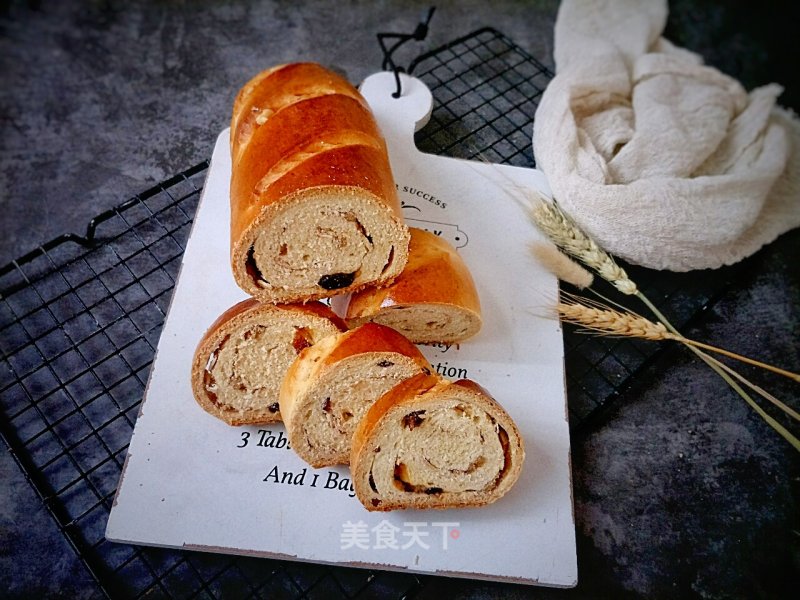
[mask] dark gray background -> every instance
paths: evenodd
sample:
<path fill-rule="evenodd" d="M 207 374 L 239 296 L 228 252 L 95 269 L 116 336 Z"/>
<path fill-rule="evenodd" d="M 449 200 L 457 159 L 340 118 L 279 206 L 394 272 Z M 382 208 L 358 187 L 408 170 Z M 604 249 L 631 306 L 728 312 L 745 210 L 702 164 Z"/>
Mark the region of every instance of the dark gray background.
<path fill-rule="evenodd" d="M 305 2 L 207 1 L 1 2 L 0 16 L 0 265 L 63 232 L 82 232 L 89 218 L 183 169 L 209 157 L 217 132 L 226 127 L 234 94 L 249 77 L 267 66 L 285 61 L 316 60 L 340 70 L 355 84 L 380 67 L 381 55 L 374 35 L 380 31 L 410 31 L 429 4 L 416 1 Z M 444 581 L 432 587 L 440 597 L 616 597 L 680 598 L 778 597 L 799 575 L 797 456 L 711 373 L 682 351 L 664 355 L 592 430 L 572 438 L 580 586 L 569 592 L 518 587 L 509 593 L 491 585 Z M 774 81 L 787 86 L 781 103 L 800 108 L 796 59 L 798 15 L 793 3 L 699 2 L 673 1 L 667 37 L 704 55 L 709 63 L 740 79 L 748 87 Z M 797 235 L 783 237 L 690 334 L 798 370 L 800 283 Z M 93 597 L 89 578 L 6 451 L 0 451 L 0 597 Z M 400 61 L 485 25 L 498 29 L 550 67 L 557 1 L 503 2 L 438 2 L 429 40 L 400 53 Z M 765 378 L 763 383 L 785 400 L 798 400 L 798 385 Z"/>

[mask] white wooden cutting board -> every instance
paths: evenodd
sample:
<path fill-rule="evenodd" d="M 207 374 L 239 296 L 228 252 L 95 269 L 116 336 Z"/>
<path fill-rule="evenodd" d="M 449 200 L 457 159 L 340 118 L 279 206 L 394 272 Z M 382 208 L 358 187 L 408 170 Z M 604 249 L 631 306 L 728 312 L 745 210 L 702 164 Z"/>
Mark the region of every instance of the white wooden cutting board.
<path fill-rule="evenodd" d="M 227 130 L 219 136 L 149 381 L 106 532 L 109 540 L 139 544 L 258 555 L 288 559 L 558 586 L 575 586 L 577 571 L 561 326 L 546 315 L 557 294 L 557 281 L 532 259 L 527 245 L 538 235 L 506 190 L 515 186 L 549 191 L 544 177 L 539 171 L 422 154 L 414 147 L 413 134 L 430 117 L 432 94 L 420 80 L 403 76 L 403 97 L 391 98 L 395 83 L 390 73 L 370 76 L 361 87 L 388 142 L 391 164 L 409 224 L 435 230 L 455 244 L 471 269 L 479 290 L 485 320 L 482 332 L 459 347 L 423 347 L 423 351 L 440 373 L 454 379 L 467 376 L 487 388 L 516 420 L 526 445 L 527 457 L 518 483 L 506 496 L 491 506 L 472 509 L 370 513 L 353 496 L 348 467 L 311 469 L 287 447 L 283 425 L 231 427 L 205 413 L 193 399 L 189 379 L 192 352 L 205 330 L 224 310 L 245 297 L 232 278 L 229 265 L 229 179 L 231 170 Z"/>

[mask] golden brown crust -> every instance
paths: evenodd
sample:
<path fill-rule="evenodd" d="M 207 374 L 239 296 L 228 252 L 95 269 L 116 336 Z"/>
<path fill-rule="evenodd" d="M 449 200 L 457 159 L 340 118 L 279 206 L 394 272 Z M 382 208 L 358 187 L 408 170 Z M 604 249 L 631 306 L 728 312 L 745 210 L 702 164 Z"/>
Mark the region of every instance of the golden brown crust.
<path fill-rule="evenodd" d="M 432 508 L 436 509 L 480 506 L 494 502 L 507 493 L 519 477 L 525 455 L 523 441 L 516 425 L 508 414 L 484 388 L 470 380 L 448 381 L 432 375 L 419 375 L 398 384 L 372 405 L 360 422 L 353 436 L 350 464 L 356 495 L 369 511 L 382 511 L 413 508 Z M 406 422 L 409 415 L 424 421 L 431 413 L 422 417 L 426 410 L 448 398 L 454 398 L 485 413 L 496 428 L 503 450 L 503 465 L 489 489 L 450 493 L 436 486 L 437 481 L 428 481 L 426 489 L 408 489 L 391 497 L 381 496 L 374 484 L 372 467 L 378 453 L 387 451 L 378 443 L 380 431 L 402 421 L 411 431 L 420 425 Z M 403 466 L 393 459 L 391 463 L 396 469 Z"/>
<path fill-rule="evenodd" d="M 331 365 L 353 355 L 374 351 L 378 348 L 387 351 L 396 352 L 407 356 L 425 368 L 430 370 L 430 365 L 415 345 L 402 335 L 390 328 L 376 324 L 370 323 L 341 335 L 335 347 L 325 358 L 324 366 Z"/>
<path fill-rule="evenodd" d="M 372 115 L 356 100 L 348 96 L 332 95 L 308 98 L 288 106 L 259 127 L 250 135 L 245 152 L 241 152 L 236 164 L 236 172 L 231 181 L 231 197 L 239 199 L 232 225 L 232 237 L 238 239 L 260 209 L 298 190 L 324 185 L 366 185 L 378 198 L 387 196 L 386 181 L 380 176 L 381 153 L 386 153 Z M 262 182 L 276 171 L 280 172 L 281 161 L 288 162 L 291 167 L 283 177 L 278 177 L 271 185 L 265 186 Z M 351 172 L 352 164 L 364 163 L 357 174 Z M 353 142 L 362 145 L 354 151 Z"/>
<path fill-rule="evenodd" d="M 390 281 L 401 270 L 406 258 L 408 234 L 402 220 L 400 205 L 388 160 L 386 146 L 367 104 L 355 88 L 342 78 L 316 64 L 301 63 L 280 66 L 258 75 L 242 89 L 234 105 L 231 135 L 232 156 L 231 201 L 231 259 L 235 281 L 248 293 L 266 302 L 295 302 L 347 293 L 370 283 Z M 258 268 L 247 268 L 248 260 L 253 264 L 253 249 L 260 232 L 290 205 L 324 195 L 354 199 L 377 215 L 377 220 L 391 225 L 386 231 L 370 232 L 371 236 L 382 235 L 398 245 L 397 252 L 385 273 L 370 273 L 368 281 L 361 280 L 333 290 L 314 285 L 313 289 L 287 289 L 286 285 L 258 285 Z M 354 205 L 350 201 L 342 210 L 347 219 Z"/>
<path fill-rule="evenodd" d="M 238 303 L 228 309 L 214 321 L 204 334 L 197 346 L 192 360 L 191 377 L 193 395 L 200 406 L 207 412 L 231 425 L 256 424 L 280 421 L 280 411 L 271 411 L 267 408 L 242 412 L 235 410 L 214 398 L 207 390 L 207 367 L 210 357 L 219 350 L 226 338 L 231 332 L 244 325 L 275 320 L 284 320 L 289 323 L 296 319 L 301 319 L 303 324 L 315 323 L 316 328 L 320 330 L 319 335 L 346 330 L 346 324 L 327 306 L 318 302 L 312 302 L 302 305 L 285 305 L 278 307 L 263 304 L 252 297 Z M 304 348 L 296 347 L 295 351 L 299 352 Z"/>
<path fill-rule="evenodd" d="M 221 314 L 208 328 L 197 347 L 204 345 L 209 338 L 214 335 L 219 328 L 239 315 L 244 313 L 256 307 L 260 306 L 261 303 L 255 298 L 247 298 L 230 307 Z"/>
<path fill-rule="evenodd" d="M 358 92 L 347 81 L 316 63 L 292 63 L 272 67 L 256 75 L 241 88 L 234 101 L 231 125 L 231 147 L 236 149 L 235 155 L 255 129 L 257 119 L 267 117 L 284 108 L 298 99 L 325 94 L 340 94 L 350 96 L 368 106 Z"/>
<path fill-rule="evenodd" d="M 280 393 L 280 405 L 289 438 L 292 446 L 305 461 L 316 467 L 346 463 L 348 454 L 331 460 L 332 453 L 326 450 L 316 451 L 307 448 L 302 439 L 304 427 L 307 423 L 298 412 L 308 410 L 309 396 L 323 379 L 332 385 L 349 359 L 358 358 L 373 361 L 388 355 L 396 355 L 410 359 L 404 367 L 398 364 L 392 365 L 406 371 L 430 374 L 433 368 L 419 349 L 400 334 L 390 328 L 375 324 L 367 324 L 356 329 L 327 338 L 316 344 L 303 350 L 289 368 L 283 381 Z M 364 401 L 360 394 L 371 394 L 371 385 L 365 385 L 364 390 L 356 394 L 358 403 Z M 368 383 L 371 374 L 364 372 L 359 385 Z M 392 357 L 393 363 L 398 363 L 397 357 Z M 328 389 L 327 394 L 333 393 Z"/>
<path fill-rule="evenodd" d="M 321 372 L 334 367 L 338 363 L 349 357 L 367 352 L 383 351 L 400 353 L 414 360 L 425 371 L 432 372 L 432 367 L 416 346 L 400 334 L 390 328 L 370 323 L 326 340 L 322 343 L 307 348 L 302 351 L 287 373 L 283 386 L 286 390 L 285 396 L 292 398 L 299 396 L 296 390 L 300 386 L 306 386 L 308 382 L 319 377 Z"/>
<path fill-rule="evenodd" d="M 411 236 L 408 261 L 402 273 L 390 284 L 381 288 L 367 287 L 351 295 L 344 318 L 351 327 L 372 320 L 397 327 L 415 343 L 458 343 L 476 334 L 482 325 L 480 301 L 475 283 L 468 268 L 459 254 L 447 241 L 432 233 L 418 228 L 410 228 Z M 406 307 L 429 307 L 432 314 L 447 315 L 454 323 L 455 327 L 444 327 L 438 331 L 425 322 L 423 313 L 408 312 L 408 316 L 399 316 L 399 311 Z M 431 315 L 428 320 L 437 318 Z"/>

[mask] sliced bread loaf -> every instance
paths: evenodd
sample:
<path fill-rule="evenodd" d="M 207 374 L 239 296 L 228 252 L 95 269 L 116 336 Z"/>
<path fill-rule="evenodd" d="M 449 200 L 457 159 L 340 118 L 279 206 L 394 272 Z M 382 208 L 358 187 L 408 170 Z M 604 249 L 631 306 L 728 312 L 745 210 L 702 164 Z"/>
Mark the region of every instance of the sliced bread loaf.
<path fill-rule="evenodd" d="M 431 366 L 417 348 L 400 334 L 390 328 L 374 324 L 368 324 L 348 332 L 327 338 L 302 352 L 288 370 L 280 392 L 280 406 L 291 446 L 303 460 L 315 467 L 349 463 L 352 435 L 359 421 L 373 402 L 398 383 L 420 373 L 431 373 Z"/>
<path fill-rule="evenodd" d="M 508 491 L 518 479 L 525 456 L 522 438 L 515 424 L 507 413 L 483 388 L 470 380 L 461 380 L 454 383 L 431 376 L 422 375 L 406 380 L 388 392 L 369 408 L 354 434 L 351 453 L 351 469 L 356 495 L 367 509 L 373 511 L 413 508 L 419 509 L 480 506 L 496 501 Z"/>
<path fill-rule="evenodd" d="M 353 291 L 369 284 L 383 284 L 399 274 L 407 259 L 409 232 L 404 224 L 384 140 L 365 100 L 345 79 L 312 62 L 277 66 L 254 77 L 240 92 L 234 104 L 231 132 L 232 169 L 231 184 L 231 259 L 235 281 L 245 292 L 264 301 L 275 303 L 305 301 Z"/>
<path fill-rule="evenodd" d="M 280 421 L 279 390 L 287 369 L 301 351 L 326 337 L 343 331 L 347 326 L 323 303 L 313 302 L 302 305 L 289 305 L 275 306 L 261 303 L 254 299 L 247 299 L 228 309 L 213 323 L 199 343 L 193 358 L 191 378 L 194 397 L 203 409 L 231 425 L 266 423 Z"/>
<path fill-rule="evenodd" d="M 351 295 L 344 317 L 350 327 L 354 327 L 369 321 L 387 325 L 399 331 L 415 343 L 458 343 L 476 334 L 482 325 L 480 302 L 474 281 L 464 261 L 451 244 L 441 237 L 422 229 L 410 228 L 411 236 L 408 261 L 402 273 L 389 285 L 381 288 L 367 287 Z"/>

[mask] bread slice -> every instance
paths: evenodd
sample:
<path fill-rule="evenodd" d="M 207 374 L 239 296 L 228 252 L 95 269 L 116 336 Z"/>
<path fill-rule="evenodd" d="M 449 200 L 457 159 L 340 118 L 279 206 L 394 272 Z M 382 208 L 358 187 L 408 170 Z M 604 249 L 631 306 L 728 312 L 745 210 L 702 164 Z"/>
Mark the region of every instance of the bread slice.
<path fill-rule="evenodd" d="M 461 342 L 473 336 L 480 330 L 482 323 L 480 301 L 474 281 L 464 261 L 451 244 L 441 237 L 422 229 L 410 228 L 411 236 L 408 261 L 402 273 L 390 285 L 380 288 L 370 287 L 351 294 L 344 316 L 349 326 L 354 327 L 369 321 L 387 325 L 402 333 L 413 342 L 421 344 L 438 343 L 452 344 Z"/>
<path fill-rule="evenodd" d="M 352 478 L 357 497 L 369 511 L 383 511 L 412 508 L 419 509 L 479 506 L 494 502 L 504 495 L 518 479 L 525 456 L 523 442 L 516 425 L 507 413 L 483 388 L 468 379 L 452 382 L 432 376 L 421 375 L 402 382 L 374 403 L 359 424 L 353 438 L 351 457 Z"/>
<path fill-rule="evenodd" d="M 278 66 L 256 76 L 236 97 L 231 127 L 232 172 L 231 183 L 231 259 L 235 281 L 245 292 L 268 303 L 306 301 L 350 292 L 369 284 L 384 284 L 398 275 L 407 261 L 409 233 L 403 219 L 385 143 L 365 99 L 344 79 L 312 62 Z"/>
<path fill-rule="evenodd" d="M 313 302 L 303 305 L 291 305 L 275 306 L 261 303 L 254 299 L 247 299 L 228 309 L 213 323 L 199 343 L 193 358 L 191 378 L 194 397 L 203 409 L 231 425 L 270 423 L 280 421 L 279 390 L 287 369 L 303 349 L 323 339 L 346 329 L 344 322 L 322 303 Z"/>
<path fill-rule="evenodd" d="M 371 404 L 400 381 L 421 373 L 431 373 L 431 365 L 414 345 L 394 330 L 380 325 L 367 324 L 349 332 L 330 337 L 303 351 L 289 369 L 280 392 L 280 404 L 290 444 L 300 457 L 314 467 L 348 463 L 352 436 L 357 424 Z"/>

